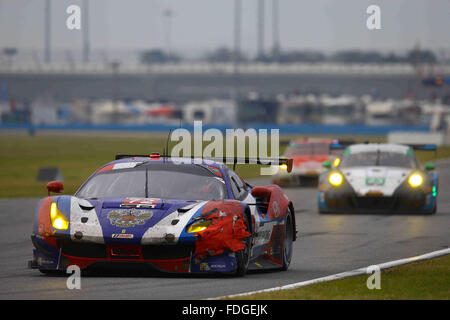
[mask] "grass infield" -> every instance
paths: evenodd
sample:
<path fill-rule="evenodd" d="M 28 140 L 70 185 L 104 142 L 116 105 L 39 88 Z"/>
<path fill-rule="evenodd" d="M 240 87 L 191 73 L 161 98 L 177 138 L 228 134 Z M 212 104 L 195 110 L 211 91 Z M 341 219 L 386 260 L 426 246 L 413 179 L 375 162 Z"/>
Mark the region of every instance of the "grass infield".
<path fill-rule="evenodd" d="M 394 300 L 419 299 L 450 300 L 450 254 L 442 257 L 404 265 L 387 269 L 381 270 L 381 289 L 375 289 L 369 290 L 366 284 L 367 280 L 370 275 L 363 275 L 314 284 L 296 289 L 254 294 L 249 296 L 238 297 L 234 299 L 257 300 L 288 300 L 311 299 L 334 300 L 372 300 L 385 299 Z"/>
<path fill-rule="evenodd" d="M 0 139 L 0 197 L 4 198 L 19 197 L 43 197 L 47 195 L 45 182 L 36 182 L 39 167 L 59 167 L 63 176 L 65 189 L 64 194 L 73 194 L 84 181 L 97 169 L 102 165 L 114 159 L 115 154 L 121 153 L 126 154 L 144 154 L 154 152 L 162 153 L 166 142 L 166 136 L 161 134 L 98 134 L 94 135 L 80 134 L 71 134 L 63 133 L 41 134 L 32 137 L 24 135 L 1 134 Z M 245 178 L 252 178 L 259 177 L 259 165 L 237 165 L 237 172 Z M 438 158 L 450 157 L 450 146 L 438 150 Z M 418 155 L 424 160 L 434 159 L 434 153 L 423 153 Z M 280 145 L 280 153 L 284 152 L 284 145 Z M 204 142 L 204 147 L 209 143 Z"/>

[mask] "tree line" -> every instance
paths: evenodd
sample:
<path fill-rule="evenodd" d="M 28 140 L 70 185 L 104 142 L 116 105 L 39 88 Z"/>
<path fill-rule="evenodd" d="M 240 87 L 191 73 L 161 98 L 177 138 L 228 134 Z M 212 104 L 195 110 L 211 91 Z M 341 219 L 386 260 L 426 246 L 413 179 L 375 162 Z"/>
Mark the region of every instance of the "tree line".
<path fill-rule="evenodd" d="M 433 51 L 425 49 L 412 49 L 403 54 L 393 53 L 395 52 L 383 53 L 376 51 L 352 50 L 344 50 L 338 51 L 332 54 L 326 54 L 320 51 L 312 50 L 294 50 L 278 52 L 256 57 L 250 57 L 241 52 L 235 56 L 234 51 L 226 47 L 221 47 L 203 55 L 203 56 L 197 60 L 215 63 L 239 61 L 240 62 L 264 62 L 293 63 L 297 62 L 312 63 L 330 62 L 345 63 L 408 63 L 412 64 L 427 63 L 437 63 L 438 59 L 436 55 Z M 169 55 L 161 49 L 153 49 L 140 52 L 140 62 L 144 64 L 178 62 L 185 60 L 182 56 L 173 53 Z M 449 60 L 444 62 L 450 62 Z"/>

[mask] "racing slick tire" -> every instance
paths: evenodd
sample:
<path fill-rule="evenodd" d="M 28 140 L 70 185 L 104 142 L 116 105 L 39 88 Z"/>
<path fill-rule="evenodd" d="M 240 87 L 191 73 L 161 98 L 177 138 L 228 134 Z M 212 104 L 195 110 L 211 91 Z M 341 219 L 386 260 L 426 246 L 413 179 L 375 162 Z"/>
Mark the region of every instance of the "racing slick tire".
<path fill-rule="evenodd" d="M 433 208 L 429 213 L 431 215 L 432 215 L 436 214 L 437 210 L 437 205 L 435 204 Z"/>
<path fill-rule="evenodd" d="M 249 264 L 250 259 L 251 251 L 252 236 L 249 236 L 242 241 L 245 243 L 245 248 L 235 253 L 236 255 L 237 267 L 235 275 L 239 277 L 244 277 L 247 272 Z M 244 217 L 246 224 L 246 230 L 249 231 L 249 223 L 250 223 L 247 215 L 244 216 Z"/>
<path fill-rule="evenodd" d="M 283 248 L 283 265 L 281 269 L 283 271 L 289 270 L 288 269 L 291 262 L 293 251 L 294 228 L 294 224 L 291 211 L 288 207 L 287 211 L 286 216 L 285 229 L 285 233 L 284 231 L 285 236 Z"/>
<path fill-rule="evenodd" d="M 39 267 L 39 271 L 43 274 L 50 276 L 61 276 L 65 275 L 65 272 L 60 270 L 54 270 L 40 269 Z"/>
<path fill-rule="evenodd" d="M 328 214 L 332 212 L 327 210 L 321 209 L 319 206 L 318 209 L 319 214 Z"/>

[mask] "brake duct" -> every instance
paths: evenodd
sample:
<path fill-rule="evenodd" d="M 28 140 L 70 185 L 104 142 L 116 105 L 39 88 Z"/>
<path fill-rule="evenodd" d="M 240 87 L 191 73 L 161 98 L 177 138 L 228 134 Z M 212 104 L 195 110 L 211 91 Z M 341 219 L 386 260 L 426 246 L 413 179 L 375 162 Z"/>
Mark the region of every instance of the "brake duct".
<path fill-rule="evenodd" d="M 211 224 L 206 229 L 196 233 L 197 237 L 195 249 L 195 253 L 201 258 L 205 258 L 207 255 L 212 256 L 221 254 L 228 250 L 235 252 L 245 249 L 245 245 L 243 240 L 251 235 L 247 230 L 246 221 L 243 215 L 243 208 L 238 201 L 229 201 L 210 201 L 203 207 L 201 215 L 203 220 L 211 220 Z"/>

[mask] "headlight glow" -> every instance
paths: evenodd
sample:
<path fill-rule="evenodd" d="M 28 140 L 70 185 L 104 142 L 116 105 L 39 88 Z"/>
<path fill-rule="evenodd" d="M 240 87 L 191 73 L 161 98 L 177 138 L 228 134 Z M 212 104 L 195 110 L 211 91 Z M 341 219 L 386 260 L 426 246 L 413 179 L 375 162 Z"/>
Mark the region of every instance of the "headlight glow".
<path fill-rule="evenodd" d="M 69 226 L 69 223 L 63 214 L 58 210 L 56 202 L 52 202 L 50 209 L 50 213 L 51 223 L 54 228 L 60 230 L 67 230 Z"/>
<path fill-rule="evenodd" d="M 289 167 L 285 164 L 283 164 L 279 166 L 282 170 L 287 170 L 287 167 Z"/>
<path fill-rule="evenodd" d="M 330 184 L 332 184 L 334 186 L 340 186 L 342 184 L 343 180 L 343 176 L 339 172 L 335 172 L 335 173 L 330 174 L 329 179 Z"/>
<path fill-rule="evenodd" d="M 413 174 L 409 176 L 408 182 L 411 187 L 418 187 L 422 185 L 423 183 L 423 178 L 420 174 L 416 173 Z"/>
<path fill-rule="evenodd" d="M 340 158 L 336 158 L 334 161 L 333 165 L 335 166 L 333 167 L 338 167 L 340 163 Z"/>
<path fill-rule="evenodd" d="M 188 230 L 186 231 L 189 233 L 194 233 L 202 231 L 206 229 L 212 222 L 211 220 L 203 220 L 201 221 L 195 222 L 189 226 Z"/>

